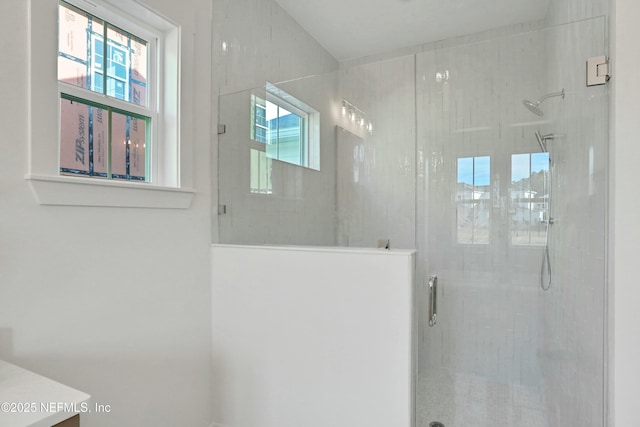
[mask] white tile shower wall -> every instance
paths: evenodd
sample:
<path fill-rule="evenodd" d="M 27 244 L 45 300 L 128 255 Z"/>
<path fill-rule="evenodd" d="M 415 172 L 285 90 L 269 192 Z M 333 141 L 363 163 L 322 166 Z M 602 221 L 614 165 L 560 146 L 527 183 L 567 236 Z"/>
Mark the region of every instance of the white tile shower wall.
<path fill-rule="evenodd" d="M 340 67 L 345 68 L 368 63 L 394 59 L 398 57 L 432 51 L 436 49 L 459 46 L 471 43 L 493 40 L 500 38 L 542 29 L 546 24 L 544 20 L 537 20 L 498 28 L 473 34 L 452 38 L 429 42 L 414 46 L 410 46 L 389 52 L 384 52 L 377 54 L 340 62 Z"/>
<path fill-rule="evenodd" d="M 400 50 L 343 62 L 340 66 L 340 95 L 364 110 L 370 115 L 374 125 L 374 132 L 370 135 L 355 128 L 346 120 L 339 118 L 338 125 L 349 132 L 338 131 L 337 149 L 338 159 L 337 203 L 338 219 L 338 244 L 351 246 L 374 246 L 379 239 L 389 238 L 393 247 L 416 247 L 416 184 L 416 153 L 415 79 L 427 79 L 427 75 L 417 76 L 414 68 L 415 54 L 422 52 L 435 52 L 451 47 L 487 40 L 496 40 L 520 33 L 534 31 L 544 26 L 542 21 L 520 24 L 472 35 L 409 47 Z M 435 116 L 439 110 L 429 108 L 430 120 L 437 120 Z M 514 54 L 512 68 L 523 62 Z M 489 67 L 499 75 L 503 71 L 494 67 L 489 62 Z M 492 108 L 476 109 L 490 115 Z M 502 62 L 509 62 L 509 57 L 501 56 Z M 478 63 L 469 63 L 470 69 L 477 67 Z M 525 56 L 531 57 L 532 51 L 525 51 Z M 458 119 L 463 120 L 466 115 L 460 114 Z M 433 71 L 432 77 L 442 69 Z M 531 60 L 541 59 L 538 51 L 538 57 Z"/>
<path fill-rule="evenodd" d="M 214 203 L 227 205 L 226 215 L 214 215 L 214 241 L 241 243 L 267 243 L 335 245 L 335 134 L 332 123 L 336 108 L 333 101 L 337 86 L 336 78 L 326 74 L 338 69 L 338 62 L 273 0 L 213 0 L 214 36 L 214 57 L 218 91 L 214 96 L 223 95 L 217 104 L 219 123 L 227 124 L 227 134 L 214 138 L 214 174 L 218 176 L 218 184 L 215 190 Z M 292 87 L 292 94 L 321 112 L 320 172 L 277 161 L 272 161 L 273 194 L 253 194 L 249 192 L 250 162 L 250 138 L 249 93 L 243 91 L 264 87 L 265 82 L 277 83 L 312 75 L 326 75 L 318 80 L 304 80 L 308 83 L 291 83 L 282 88 Z"/>
<path fill-rule="evenodd" d="M 251 140 L 251 94 L 265 98 L 264 88 L 220 96 L 220 121 L 226 124 L 226 133 L 219 136 L 219 203 L 226 206 L 227 213 L 218 216 L 221 241 L 225 243 L 248 244 L 262 244 L 335 245 L 335 124 L 337 76 L 335 72 L 320 76 L 279 84 L 279 88 L 303 101 L 320 112 L 320 171 L 311 169 L 272 159 L 266 164 L 269 174 L 270 191 L 262 194 L 251 191 L 250 177 L 252 173 L 251 150 L 265 150 L 264 145 Z"/>
<path fill-rule="evenodd" d="M 382 61 L 340 70 L 339 89 L 340 98 L 347 100 L 366 113 L 373 126 L 373 131 L 369 133 L 360 129 L 358 124 L 351 123 L 348 117 L 338 117 L 337 177 L 338 244 L 348 246 L 375 247 L 378 240 L 389 239 L 392 248 L 415 248 L 415 62 L 414 55 L 387 61 Z"/>
<path fill-rule="evenodd" d="M 534 97 L 544 85 L 543 36 L 539 31 L 455 47 L 442 47 L 417 55 L 418 179 L 418 239 L 419 247 L 418 278 L 437 273 L 440 285 L 438 328 L 424 328 L 419 344 L 422 354 L 419 367 L 421 374 L 438 382 L 443 370 L 477 377 L 492 382 L 538 390 L 540 373 L 536 355 L 539 344 L 537 324 L 539 297 L 537 286 L 540 247 L 514 247 L 510 240 L 509 187 L 511 180 L 511 154 L 540 151 L 533 135 L 536 122 L 522 105 L 522 99 Z M 490 237 L 486 244 L 464 245 L 457 242 L 456 204 L 457 158 L 491 156 Z M 420 306 L 427 303 L 422 292 Z M 448 79 L 438 78 L 438 74 L 448 75 Z M 434 396 L 423 396 L 428 403 Z"/>
<path fill-rule="evenodd" d="M 510 224 L 507 205 L 511 153 L 538 152 L 533 134 L 538 124 L 522 106 L 523 98 L 536 98 L 546 86 L 546 68 L 543 34 L 534 31 L 513 38 L 524 27 L 518 26 L 487 42 L 468 44 L 473 36 L 423 46 L 426 53 L 418 54 L 416 71 L 410 70 L 414 56 L 387 61 L 353 61 L 343 64 L 340 81 L 340 94 L 375 111 L 377 107 L 383 115 L 383 127 L 404 137 L 377 137 L 380 117 L 374 116 L 374 135 L 361 137 L 339 130 L 337 152 L 343 156 L 338 163 L 338 174 L 348 180 L 338 179 L 339 242 L 363 239 L 372 232 L 379 234 L 388 217 L 374 217 L 378 194 L 372 188 L 388 188 L 397 201 L 386 206 L 394 215 L 413 214 L 415 196 L 395 194 L 406 176 L 397 155 L 415 149 L 408 132 L 416 132 L 415 108 L 408 103 L 390 103 L 362 82 L 374 81 L 379 91 L 401 90 L 412 77 L 418 81 L 417 110 L 418 142 L 417 172 L 412 162 L 410 171 L 418 176 L 418 245 L 421 250 L 417 267 L 419 284 L 423 282 L 427 272 L 439 274 L 441 286 L 438 327 L 424 331 L 419 344 L 421 380 L 430 387 L 418 389 L 419 425 L 426 425 L 438 415 L 454 421 L 457 410 L 481 402 L 495 401 L 498 395 L 478 400 L 467 393 L 448 403 L 449 410 L 439 412 L 438 396 L 427 395 L 431 389 L 436 393 L 451 384 L 439 382 L 447 371 L 484 379 L 487 384 L 506 384 L 515 395 L 523 389 L 536 398 L 536 425 L 545 426 L 537 354 L 540 345 L 538 324 L 540 297 L 538 283 L 540 247 L 510 249 Z M 492 155 L 494 194 L 491 245 L 462 248 L 456 241 L 455 210 L 456 157 Z M 372 170 L 383 183 L 362 181 Z M 418 307 L 426 306 L 425 292 L 417 292 Z M 486 420 L 474 420 L 490 426 L 495 414 L 491 413 Z M 436 81 L 436 75 L 448 73 L 449 80 Z M 425 325 L 424 310 L 418 310 L 421 325 Z M 539 28 L 540 23 L 531 23 L 526 29 Z M 405 236 L 408 242 L 415 241 L 413 236 Z M 520 407 L 514 406 L 513 413 L 520 413 Z M 384 68 L 393 71 L 385 76 Z M 340 209 L 351 203 L 351 209 Z M 411 177 L 410 186 L 417 185 Z M 415 101 L 411 92 L 408 100 Z"/>
<path fill-rule="evenodd" d="M 550 0 L 548 12 L 546 21 L 548 25 L 554 25 L 582 20 L 600 16 L 608 16 L 610 13 L 611 4 L 610 0 Z"/>
<path fill-rule="evenodd" d="M 541 132 L 559 135 L 549 145 L 553 162 L 552 215 L 557 220 L 552 229 L 551 246 L 553 273 L 551 289 L 543 295 L 543 315 L 542 320 L 543 342 L 540 353 L 545 386 L 546 403 L 550 425 L 602 426 L 604 413 L 604 371 L 603 348 L 604 342 L 606 191 L 607 182 L 608 90 L 606 86 L 586 88 L 584 66 L 587 58 L 606 54 L 606 19 L 598 18 L 553 28 L 548 31 L 546 43 L 548 75 L 545 93 L 565 88 L 566 99 L 546 103 L 545 109 L 547 116 L 556 118 L 553 123 L 542 127 Z M 578 2 L 563 2 L 567 5 L 577 6 Z"/>
<path fill-rule="evenodd" d="M 274 83 L 333 71 L 338 68 L 338 62 L 310 35 L 273 0 L 213 0 L 214 26 L 217 30 L 214 36 L 214 58 L 218 76 L 220 94 L 226 94 L 262 86 L 267 81 Z"/>
<path fill-rule="evenodd" d="M 440 305 L 442 312 L 457 313 L 450 319 L 440 317 L 440 327 L 421 336 L 421 354 L 429 354 L 420 367 L 436 381 L 442 376 L 434 366 L 480 376 L 499 383 L 519 384 L 545 396 L 538 410 L 542 425 L 602 425 L 603 361 L 604 233 L 606 138 L 606 88 L 584 90 L 584 61 L 588 55 L 605 54 L 604 22 L 566 26 L 511 38 L 503 33 L 493 41 L 455 50 L 460 43 L 472 41 L 474 36 L 424 45 L 425 55 L 418 55 L 418 249 L 425 238 L 427 250 L 437 248 L 418 263 L 418 280 L 433 272 L 440 273 L 446 287 Z M 542 248 L 509 248 L 492 243 L 486 251 L 473 246 L 460 251 L 445 244 L 455 241 L 454 213 L 444 209 L 454 191 L 447 184 L 456 182 L 454 157 L 491 154 L 499 161 L 493 162 L 496 193 L 501 195 L 493 206 L 492 234 L 507 242 L 509 231 L 505 200 L 510 179 L 509 154 L 539 151 L 533 134 L 536 130 L 561 136 L 551 143 L 556 211 L 553 216 L 564 217 L 553 228 L 551 238 L 554 288 L 544 295 L 538 288 Z M 606 13 L 608 2 L 556 2 L 551 5 L 548 23 L 554 24 Z M 522 99 L 536 99 L 564 87 L 567 91 L 565 102 L 545 102 L 546 118 L 538 119 L 521 106 Z M 407 48 L 399 52 L 351 61 L 340 65 L 345 70 L 364 63 L 376 68 L 380 59 L 415 52 L 418 48 Z M 368 167 L 353 153 L 356 162 L 338 166 L 339 173 L 353 173 Z M 361 208 L 370 204 L 366 191 L 355 191 L 349 183 L 353 202 Z M 366 147 L 367 142 L 343 132 L 344 139 L 354 146 Z M 445 70 L 450 72 L 450 82 L 436 84 L 434 77 Z M 423 181 L 435 169 L 444 169 L 441 180 Z M 419 306 L 424 305 L 425 294 L 418 292 Z M 355 229 L 361 237 L 371 228 Z M 541 22 L 530 24 L 529 29 L 541 28 Z M 341 91 L 350 86 L 341 80 Z M 429 234 L 422 218 L 429 220 Z M 426 409 L 425 422 L 433 415 Z M 449 62 L 456 65 L 452 68 L 442 67 Z M 426 206 L 438 206 L 422 213 Z"/>
<path fill-rule="evenodd" d="M 243 247 L 222 245 L 212 247 L 213 381 L 214 425 L 252 427 L 389 427 L 413 427 L 412 318 L 414 257 L 411 251 L 358 250 L 331 248 L 303 248 Z"/>

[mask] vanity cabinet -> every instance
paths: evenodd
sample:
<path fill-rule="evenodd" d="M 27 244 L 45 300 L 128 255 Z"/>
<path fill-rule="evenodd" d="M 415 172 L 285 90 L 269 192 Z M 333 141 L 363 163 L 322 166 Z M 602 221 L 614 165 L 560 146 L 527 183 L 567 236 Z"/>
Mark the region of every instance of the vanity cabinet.
<path fill-rule="evenodd" d="M 5 427 L 80 427 L 80 411 L 87 406 L 90 395 L 5 361 L 0 360 L 0 403 L 2 407 L 0 411 L 0 426 Z"/>

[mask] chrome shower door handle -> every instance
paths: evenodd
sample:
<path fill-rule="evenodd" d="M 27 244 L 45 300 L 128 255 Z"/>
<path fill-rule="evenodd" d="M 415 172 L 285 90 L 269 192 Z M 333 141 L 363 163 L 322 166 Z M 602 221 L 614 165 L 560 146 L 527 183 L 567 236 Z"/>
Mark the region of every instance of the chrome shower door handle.
<path fill-rule="evenodd" d="M 436 324 L 437 312 L 437 275 L 431 275 L 428 282 L 429 302 L 429 318 L 428 323 L 431 328 Z"/>

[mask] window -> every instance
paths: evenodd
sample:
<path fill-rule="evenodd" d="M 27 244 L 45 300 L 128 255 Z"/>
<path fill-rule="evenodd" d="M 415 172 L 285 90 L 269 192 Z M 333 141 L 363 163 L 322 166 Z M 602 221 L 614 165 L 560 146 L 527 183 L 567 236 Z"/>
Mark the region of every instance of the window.
<path fill-rule="evenodd" d="M 464 244 L 488 244 L 490 232 L 490 208 L 491 196 L 490 169 L 490 156 L 482 157 L 457 158 L 457 188 L 456 192 L 457 208 L 457 242 Z"/>
<path fill-rule="evenodd" d="M 267 158 L 313 169 L 319 170 L 319 112 L 292 96 L 271 84 L 267 84 L 265 99 L 252 94 L 251 107 L 252 114 L 251 121 L 251 139 L 260 144 L 254 148 L 264 151 Z"/>
<path fill-rule="evenodd" d="M 188 187 L 193 183 L 194 130 L 203 135 L 211 112 L 205 108 L 197 108 L 192 101 L 196 90 L 194 81 L 198 81 L 197 92 L 211 90 L 207 71 L 194 65 L 193 37 L 181 38 L 181 33 L 194 34 L 196 44 L 207 44 L 210 37 L 210 26 L 188 18 L 179 9 L 154 3 L 163 8 L 160 14 L 144 5 L 144 0 L 29 0 L 28 95 L 29 117 L 27 179 L 38 203 L 48 205 L 145 207 L 156 208 L 188 208 L 196 192 Z M 208 13 L 203 5 L 192 12 L 194 16 Z M 188 117 L 190 126 L 180 127 L 181 117 Z M 210 55 L 208 49 L 198 53 L 200 60 Z"/>
<path fill-rule="evenodd" d="M 154 95 L 153 84 L 154 77 L 150 75 L 150 61 L 155 48 L 155 41 L 158 37 L 139 27 L 134 27 L 136 31 L 146 33 L 144 38 L 119 28 L 111 23 L 64 2 L 59 3 L 58 65 L 58 77 L 60 94 L 60 173 L 125 180 L 151 181 L 151 157 L 151 136 L 158 134 L 154 129 L 158 116 L 153 104 Z"/>
<path fill-rule="evenodd" d="M 525 153 L 512 155 L 511 166 L 510 206 L 511 224 L 511 241 L 513 245 L 527 245 L 532 246 L 545 244 L 548 217 L 549 199 L 549 153 Z"/>

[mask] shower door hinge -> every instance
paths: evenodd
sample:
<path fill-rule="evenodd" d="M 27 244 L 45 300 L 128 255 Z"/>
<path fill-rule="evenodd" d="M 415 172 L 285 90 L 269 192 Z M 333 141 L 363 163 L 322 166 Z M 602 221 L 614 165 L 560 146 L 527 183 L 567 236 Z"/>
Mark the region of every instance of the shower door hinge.
<path fill-rule="evenodd" d="M 226 132 L 226 125 L 224 124 L 218 124 L 217 127 L 217 133 L 218 135 L 227 133 Z"/>
<path fill-rule="evenodd" d="M 225 215 L 227 212 L 227 205 L 223 204 L 219 205 L 218 206 L 218 215 Z"/>
<path fill-rule="evenodd" d="M 599 56 L 587 59 L 587 76 L 586 83 L 587 87 L 591 86 L 602 85 L 606 84 L 610 79 L 611 76 L 609 59 L 604 56 Z"/>

